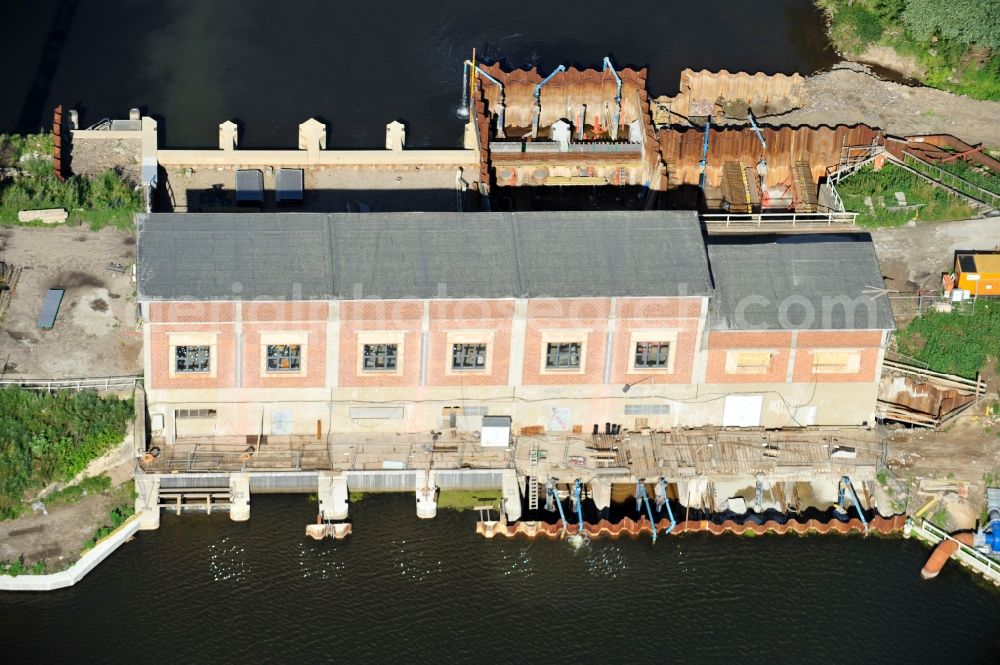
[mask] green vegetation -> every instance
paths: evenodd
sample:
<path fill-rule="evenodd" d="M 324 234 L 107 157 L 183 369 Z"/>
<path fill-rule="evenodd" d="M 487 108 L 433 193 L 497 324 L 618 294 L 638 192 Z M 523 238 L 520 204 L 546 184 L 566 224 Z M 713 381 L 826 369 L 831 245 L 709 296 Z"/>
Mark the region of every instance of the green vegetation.
<path fill-rule="evenodd" d="M 932 185 L 921 177 L 891 164 L 886 164 L 877 172 L 869 164 L 836 185 L 847 211 L 858 212 L 858 225 L 866 227 L 884 227 L 899 226 L 915 219 L 922 221 L 948 221 L 970 218 L 975 212 L 972 207 L 960 198 Z M 895 192 L 903 192 L 906 198 L 907 205 L 921 205 L 917 208 L 899 210 L 888 210 L 898 205 L 894 196 Z M 869 208 L 865 203 L 866 196 L 872 198 L 873 209 Z"/>
<path fill-rule="evenodd" d="M 900 55 L 913 57 L 924 72 L 921 80 L 928 85 L 983 99 L 1000 99 L 1000 28 L 995 0 L 814 0 L 830 17 L 829 33 L 832 42 L 842 52 L 858 56 L 871 44 L 890 47 Z"/>
<path fill-rule="evenodd" d="M 89 462 L 103 454 L 123 440 L 127 423 L 133 415 L 133 401 L 99 397 L 96 393 L 63 391 L 53 395 L 36 393 L 15 387 L 0 389 L 0 520 L 14 518 L 25 509 L 25 495 L 55 481 L 69 480 L 85 468 Z"/>
<path fill-rule="evenodd" d="M 87 224 L 95 230 L 107 226 L 128 229 L 132 227 L 134 215 L 143 209 L 143 196 L 117 173 L 109 170 L 92 179 L 74 176 L 62 181 L 56 177 L 51 157 L 53 140 L 49 134 L 22 136 L 0 134 L 0 166 L 19 170 L 15 177 L 0 181 L 0 224 L 18 224 L 17 215 L 20 210 L 55 208 L 65 208 L 68 213 L 67 223 L 72 225 Z M 26 225 L 42 225 L 39 221 Z"/>
<path fill-rule="evenodd" d="M 76 502 L 85 496 L 103 493 L 111 489 L 111 480 L 107 475 L 102 475 L 83 478 L 78 484 L 66 487 L 45 497 L 44 502 L 47 506 L 51 506 L 61 504 L 71 504 Z"/>
<path fill-rule="evenodd" d="M 13 562 L 8 561 L 0 562 L 0 575 L 18 576 L 19 575 L 38 575 L 45 574 L 47 566 L 46 561 L 39 561 L 29 566 L 25 564 L 23 555 Z"/>
<path fill-rule="evenodd" d="M 985 167 L 977 167 L 962 159 L 958 159 L 951 162 L 943 163 L 936 163 L 935 165 L 944 170 L 948 171 L 972 184 L 994 193 L 1000 195 L 1000 175 Z"/>
<path fill-rule="evenodd" d="M 438 498 L 438 508 L 457 510 L 471 510 L 480 505 L 497 505 L 501 497 L 501 492 L 497 490 L 476 491 L 460 490 L 440 490 Z"/>
<path fill-rule="evenodd" d="M 940 528 L 945 529 L 947 524 L 948 516 L 948 511 L 946 507 L 942 506 L 931 516 L 930 521 Z"/>
<path fill-rule="evenodd" d="M 360 491 L 349 491 L 349 503 L 356 503 L 360 501 L 365 497 L 365 493 Z"/>
<path fill-rule="evenodd" d="M 948 373 L 974 379 L 990 357 L 1000 358 L 1000 302 L 982 299 L 975 303 L 974 310 L 968 302 L 962 308 L 949 313 L 930 311 L 912 321 L 906 328 L 897 334 L 897 342 L 900 352 L 926 363 L 932 371 Z"/>
<path fill-rule="evenodd" d="M 113 532 L 134 514 L 135 495 L 134 488 L 134 481 L 131 481 L 117 491 L 119 501 L 109 512 L 107 524 L 98 528 L 93 537 L 84 544 L 84 551 L 92 548 L 99 542 Z"/>

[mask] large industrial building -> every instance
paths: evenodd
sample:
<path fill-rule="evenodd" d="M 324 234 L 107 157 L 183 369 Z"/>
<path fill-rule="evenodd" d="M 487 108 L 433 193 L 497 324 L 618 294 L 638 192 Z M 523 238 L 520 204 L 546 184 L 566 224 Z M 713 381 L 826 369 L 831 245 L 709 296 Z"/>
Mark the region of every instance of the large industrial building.
<path fill-rule="evenodd" d="M 144 320 L 146 390 L 153 440 L 169 444 L 187 438 L 308 437 L 322 440 L 335 433 L 416 434 L 452 428 L 469 434 L 480 430 L 485 416 L 510 417 L 512 433 L 604 432 L 607 422 L 631 430 L 706 426 L 775 428 L 873 425 L 883 354 L 894 323 L 871 240 L 865 235 L 704 237 L 695 212 L 541 212 L 537 213 L 275 214 L 150 214 L 138 218 L 137 292 Z"/>

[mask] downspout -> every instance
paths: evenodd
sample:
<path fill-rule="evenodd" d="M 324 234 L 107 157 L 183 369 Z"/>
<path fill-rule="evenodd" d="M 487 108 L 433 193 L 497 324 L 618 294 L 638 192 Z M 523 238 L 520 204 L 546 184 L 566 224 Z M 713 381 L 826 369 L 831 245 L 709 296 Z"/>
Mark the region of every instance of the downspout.
<path fill-rule="evenodd" d="M 533 140 L 537 138 L 540 120 L 540 97 L 542 87 L 554 77 L 558 73 L 566 70 L 565 65 L 560 65 L 555 69 L 536 86 L 533 94 L 534 104 L 534 112 L 533 116 L 531 136 Z"/>
<path fill-rule="evenodd" d="M 612 121 L 610 131 L 611 140 L 616 141 L 617 139 L 621 115 L 622 85 L 622 80 L 615 70 L 609 58 L 605 56 L 604 61 L 604 67 L 602 71 L 610 70 L 615 79 L 617 84 L 617 88 L 615 100 L 615 105 L 612 116 Z"/>

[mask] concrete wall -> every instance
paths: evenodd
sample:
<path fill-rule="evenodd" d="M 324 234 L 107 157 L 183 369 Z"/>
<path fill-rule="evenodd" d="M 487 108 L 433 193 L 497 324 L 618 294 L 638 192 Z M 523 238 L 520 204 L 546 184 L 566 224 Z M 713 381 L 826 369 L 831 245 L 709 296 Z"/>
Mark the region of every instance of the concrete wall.
<path fill-rule="evenodd" d="M 283 421 L 298 435 L 334 432 L 420 432 L 447 426 L 449 409 L 459 408 L 457 415 L 512 415 L 516 428 L 539 425 L 547 431 L 590 431 L 594 423 L 616 422 L 630 428 L 721 425 L 728 395 L 761 395 L 761 426 L 872 424 L 885 335 L 881 331 L 715 332 L 704 335 L 707 307 L 705 298 L 601 298 L 514 300 L 347 301 L 336 303 L 152 303 L 147 305 L 147 386 L 150 413 L 163 415 L 164 429 L 154 437 L 278 435 Z M 274 375 L 265 370 L 261 355 L 269 336 L 302 343 L 304 363 L 300 373 Z M 212 346 L 212 372 L 192 376 L 172 372 L 172 346 L 201 341 Z M 359 355 L 363 343 L 398 343 L 401 357 L 396 371 L 372 373 L 361 369 Z M 574 341 L 583 344 L 581 368 L 569 370 L 545 369 L 545 348 L 550 341 Z M 635 369 L 633 361 L 637 341 L 669 341 L 672 360 L 666 369 Z M 451 345 L 481 342 L 488 346 L 487 366 L 483 370 L 461 371 L 451 369 Z M 771 364 L 751 373 L 734 369 L 732 353 L 768 351 Z M 842 352 L 850 355 L 852 365 L 833 372 L 815 368 L 817 354 Z M 176 409 L 215 409 L 215 417 L 175 418 Z"/>

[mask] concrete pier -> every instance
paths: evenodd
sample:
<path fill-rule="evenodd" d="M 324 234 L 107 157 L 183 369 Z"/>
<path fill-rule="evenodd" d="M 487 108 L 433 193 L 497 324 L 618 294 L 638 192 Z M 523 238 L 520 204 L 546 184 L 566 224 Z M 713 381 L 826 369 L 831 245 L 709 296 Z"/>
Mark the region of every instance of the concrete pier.
<path fill-rule="evenodd" d="M 139 518 L 139 530 L 157 530 L 160 525 L 160 512 L 159 501 L 160 479 L 158 474 L 137 474 L 135 478 L 135 489 L 136 493 L 135 506 L 135 511 Z"/>
<path fill-rule="evenodd" d="M 348 488 L 346 474 L 331 472 L 318 472 L 318 499 L 320 514 L 324 520 L 343 520 L 348 518 Z"/>
<path fill-rule="evenodd" d="M 599 510 L 605 510 L 609 508 L 611 504 L 611 496 L 612 488 L 610 482 L 595 479 L 590 482 L 590 487 L 591 493 L 595 507 Z"/>
<path fill-rule="evenodd" d="M 504 469 L 502 472 L 502 512 L 508 521 L 516 521 L 521 518 L 522 510 L 521 494 L 517 474 L 514 469 Z"/>
<path fill-rule="evenodd" d="M 231 503 L 230 506 L 230 519 L 234 521 L 247 521 L 250 516 L 250 478 L 249 474 L 243 473 L 232 473 L 229 478 L 230 482 Z"/>

